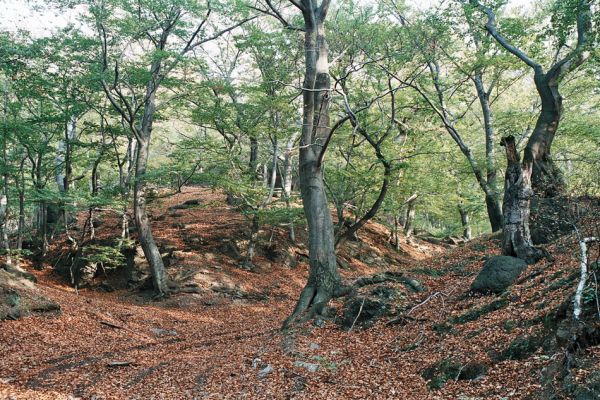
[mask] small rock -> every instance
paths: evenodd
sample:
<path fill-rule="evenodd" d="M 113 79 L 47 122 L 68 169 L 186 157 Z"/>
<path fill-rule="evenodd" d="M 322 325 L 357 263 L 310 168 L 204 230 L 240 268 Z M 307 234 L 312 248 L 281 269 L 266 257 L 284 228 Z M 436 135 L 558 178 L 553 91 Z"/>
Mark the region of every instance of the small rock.
<path fill-rule="evenodd" d="M 309 349 L 312 350 L 316 350 L 320 348 L 320 346 L 316 343 L 310 343 L 309 345 Z"/>
<path fill-rule="evenodd" d="M 320 365 L 301 361 L 294 361 L 293 366 L 306 369 L 309 372 L 314 373 L 318 371 L 320 367 Z"/>
<path fill-rule="evenodd" d="M 167 330 L 159 328 L 152 328 L 150 329 L 152 333 L 159 337 L 168 336 L 177 336 L 177 332 L 174 330 Z"/>
<path fill-rule="evenodd" d="M 267 366 L 262 369 L 258 372 L 258 378 L 261 379 L 265 378 L 268 375 L 273 372 L 273 369 L 271 365 L 269 363 Z"/>
<path fill-rule="evenodd" d="M 324 319 L 322 318 L 317 317 L 313 322 L 313 323 L 316 327 L 323 328 L 325 327 L 326 323 Z"/>
<path fill-rule="evenodd" d="M 130 366 L 131 364 L 131 362 L 127 361 L 112 361 L 107 364 L 108 367 L 119 367 Z"/>

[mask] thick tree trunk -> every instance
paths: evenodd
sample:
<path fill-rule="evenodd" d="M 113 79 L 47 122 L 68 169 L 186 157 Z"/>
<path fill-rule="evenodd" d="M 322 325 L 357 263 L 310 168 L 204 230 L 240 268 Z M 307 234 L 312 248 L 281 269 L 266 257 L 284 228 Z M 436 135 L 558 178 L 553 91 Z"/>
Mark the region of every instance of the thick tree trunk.
<path fill-rule="evenodd" d="M 328 49 L 325 37 L 325 27 L 324 23 L 330 0 L 323 0 L 320 7 L 316 7 L 311 0 L 302 1 L 305 26 L 305 75 L 303 97 L 303 123 L 299 161 L 299 173 L 304 212 L 307 220 L 310 270 L 308 280 L 293 312 L 284 323 L 284 328 L 297 321 L 302 313 L 307 312 L 303 320 L 323 315 L 327 305 L 340 286 L 341 279 L 337 270 L 333 224 L 326 195 L 320 157 L 323 145 L 329 132 L 329 118 L 328 109 L 330 81 L 328 59 Z"/>
<path fill-rule="evenodd" d="M 558 89 L 558 83 L 556 79 L 538 71 L 534 78 L 535 84 L 541 100 L 542 108 L 534 129 L 524 151 L 524 162 L 532 163 L 532 187 L 535 193 L 542 197 L 555 197 L 565 193 L 565 185 L 563 175 L 552 159 L 551 154 L 551 146 L 558 128 L 563 112 L 562 97 Z"/>
<path fill-rule="evenodd" d="M 503 254 L 520 258 L 530 264 L 537 262 L 544 256 L 544 252 L 533 245 L 530 234 L 529 227 L 530 205 L 531 198 L 534 194 L 531 185 L 532 164 L 526 160 L 521 164 L 514 137 L 508 136 L 502 140 L 501 144 L 505 147 L 507 159 L 507 166 L 505 178 L 505 189 L 503 205 L 504 220 L 503 227 L 503 241 L 502 246 Z"/>

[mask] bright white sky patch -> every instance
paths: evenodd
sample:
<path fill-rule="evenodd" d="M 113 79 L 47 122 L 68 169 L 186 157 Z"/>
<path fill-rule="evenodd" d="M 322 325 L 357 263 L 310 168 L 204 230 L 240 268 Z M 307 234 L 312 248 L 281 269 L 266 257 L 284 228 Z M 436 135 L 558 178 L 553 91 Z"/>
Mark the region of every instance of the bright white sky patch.
<path fill-rule="evenodd" d="M 47 36 L 57 29 L 62 28 L 72 23 L 76 25 L 78 12 L 74 10 L 58 10 L 48 6 L 47 2 L 40 0 L 0 0 L 0 10 L 2 10 L 2 17 L 0 20 L 0 30 L 16 31 L 20 29 L 28 30 L 35 36 Z M 532 9 L 537 0 L 509 0 L 508 7 L 512 10 Z M 407 0 L 407 4 L 419 9 L 425 9 L 439 4 L 448 0 Z M 370 2 L 376 0 L 367 0 Z"/>

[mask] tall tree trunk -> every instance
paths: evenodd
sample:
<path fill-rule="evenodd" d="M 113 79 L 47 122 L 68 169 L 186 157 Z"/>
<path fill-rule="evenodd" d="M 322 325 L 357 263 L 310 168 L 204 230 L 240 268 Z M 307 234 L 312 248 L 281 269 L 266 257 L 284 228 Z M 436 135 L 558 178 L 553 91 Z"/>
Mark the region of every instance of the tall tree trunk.
<path fill-rule="evenodd" d="M 156 107 L 155 99 L 157 87 L 155 85 L 161 71 L 161 61 L 157 60 L 151 65 L 150 72 L 153 77 L 148 84 L 146 91 L 144 110 L 140 123 L 140 127 L 136 134 L 137 144 L 137 156 L 135 166 L 134 201 L 134 210 L 136 225 L 138 229 L 138 237 L 145 256 L 149 264 L 152 275 L 153 284 L 158 296 L 166 295 L 168 291 L 165 268 L 161 255 L 153 237 L 146 207 L 146 172 L 149 154 L 149 149 L 151 138 Z"/>
<path fill-rule="evenodd" d="M 340 285 L 341 279 L 337 270 L 333 224 L 326 195 L 321 162 L 321 154 L 322 146 L 328 134 L 329 116 L 328 111 L 330 79 L 329 74 L 328 49 L 325 37 L 325 20 L 330 0 L 323 0 L 318 8 L 312 0 L 303 0 L 301 5 L 305 24 L 305 77 L 303 87 L 303 122 L 299 160 L 299 179 L 304 211 L 307 220 L 310 270 L 308 280 L 301 294 L 293 312 L 284 323 L 284 328 L 296 321 L 302 313 L 307 312 L 303 320 L 323 315 L 327 305 Z"/>
<path fill-rule="evenodd" d="M 488 217 L 493 232 L 499 231 L 502 227 L 502 211 L 497 182 L 497 169 L 494 154 L 494 143 L 495 135 L 493 127 L 493 117 L 489 99 L 490 95 L 489 91 L 485 91 L 482 73 L 478 71 L 473 78 L 481 108 L 484 122 L 486 158 L 486 182 L 489 189 L 485 194 L 485 199 Z"/>
<path fill-rule="evenodd" d="M 509 136 L 502 139 L 501 144 L 506 148 L 507 166 L 505 177 L 505 189 L 503 205 L 504 220 L 503 225 L 503 237 L 502 250 L 504 255 L 515 256 L 524 260 L 532 265 L 544 256 L 544 252 L 533 245 L 531 238 L 529 227 L 530 205 L 531 199 L 534 194 L 531 185 L 532 163 L 525 158 L 521 164 L 514 137 Z"/>
<path fill-rule="evenodd" d="M 145 178 L 148 158 L 149 154 L 149 135 L 147 140 L 138 140 L 138 146 L 134 190 L 134 209 L 136 225 L 138 229 L 138 237 L 145 256 L 149 264 L 152 275 L 153 284 L 154 288 L 159 296 L 165 295 L 168 291 L 164 264 L 152 233 L 149 219 L 147 215 L 145 189 L 146 191 L 146 182 Z"/>

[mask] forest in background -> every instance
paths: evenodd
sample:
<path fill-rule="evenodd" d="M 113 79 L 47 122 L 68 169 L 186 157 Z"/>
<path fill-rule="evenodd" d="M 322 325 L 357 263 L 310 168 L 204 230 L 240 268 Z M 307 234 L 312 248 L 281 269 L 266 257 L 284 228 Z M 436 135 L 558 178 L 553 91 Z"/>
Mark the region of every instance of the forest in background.
<path fill-rule="evenodd" d="M 600 54 L 598 50 L 598 4 L 592 0 L 549 0 L 518 6 L 505 1 L 453 0 L 422 7 L 409 1 L 226 0 L 203 2 L 192 0 L 59 0 L 36 3 L 38 13 L 69 12 L 78 20 L 45 36 L 15 29 L 0 31 L 0 147 L 0 241 L 3 259 L 1 281 L 7 305 L 4 319 L 15 319 L 31 310 L 19 310 L 10 290 L 34 290 L 24 282 L 47 268 L 74 290 L 97 287 L 97 278 L 126 273 L 130 287 L 149 291 L 151 299 L 164 302 L 181 293 L 197 293 L 201 288 L 189 285 L 171 269 L 180 246 L 164 237 L 166 226 L 186 231 L 193 223 L 206 222 L 205 230 L 187 231 L 180 240 L 204 257 L 213 240 L 230 240 L 216 251 L 231 256 L 240 273 L 263 274 L 265 256 L 287 266 L 308 265 L 292 309 L 278 313 L 278 325 L 291 330 L 311 320 L 318 327 L 337 317 L 331 302 L 355 297 L 365 287 L 396 282 L 418 293 L 426 290 L 419 278 L 393 269 L 408 262 L 363 255 L 364 274 L 346 274 L 353 264 L 348 252 L 359 242 L 393 254 L 420 259 L 459 245 L 474 252 L 473 238 L 494 243 L 483 268 L 518 271 L 508 284 L 513 284 L 526 265 L 552 264 L 563 250 L 553 247 L 568 234 L 576 248 L 578 286 L 570 303 L 575 323 L 568 328 L 577 344 L 582 332 L 581 317 L 598 298 L 593 259 L 598 240 L 597 200 L 600 195 Z M 238 214 L 230 221 L 235 230 L 222 234 L 217 225 L 225 224 L 223 202 Z M 233 286 L 225 294 L 246 298 L 257 295 Z M 511 257 L 510 266 L 492 267 L 500 254 Z M 367 297 L 353 311 L 358 322 Z M 63 306 L 38 300 L 51 309 Z"/>

